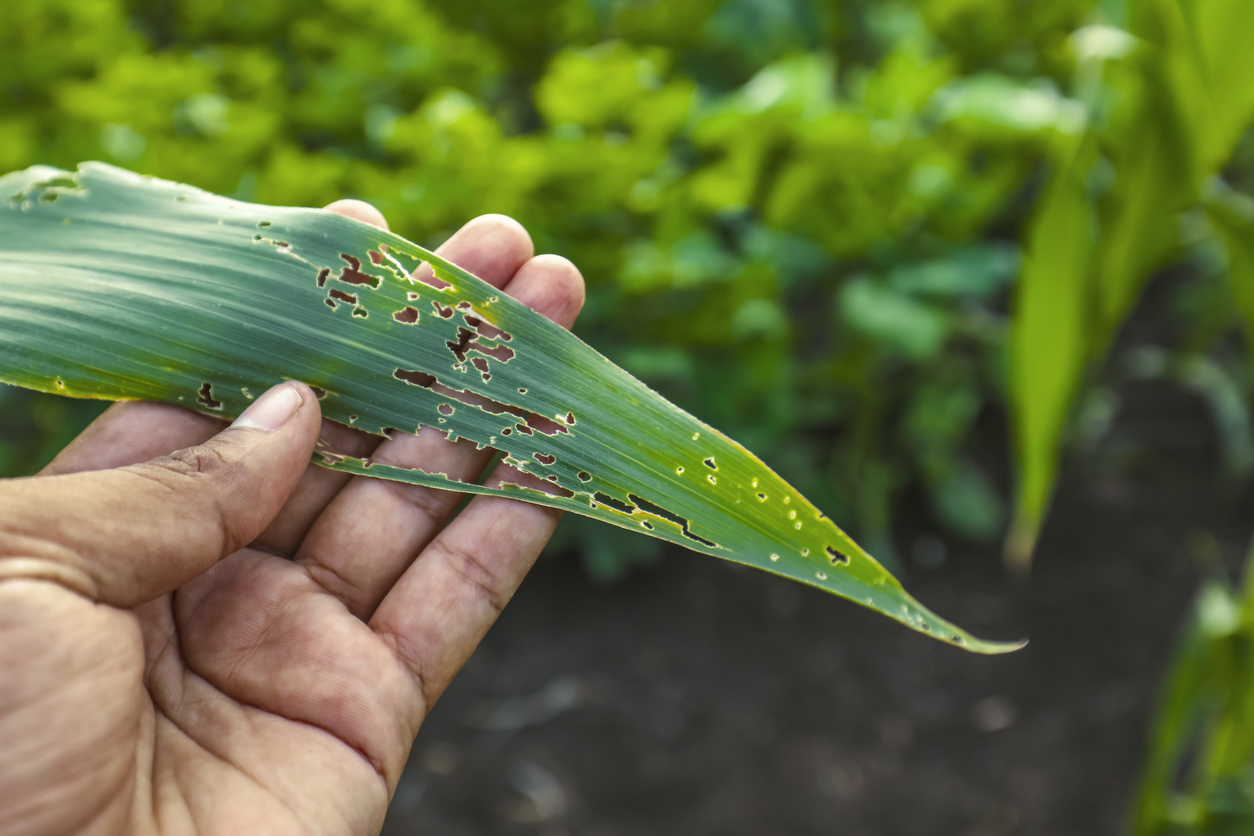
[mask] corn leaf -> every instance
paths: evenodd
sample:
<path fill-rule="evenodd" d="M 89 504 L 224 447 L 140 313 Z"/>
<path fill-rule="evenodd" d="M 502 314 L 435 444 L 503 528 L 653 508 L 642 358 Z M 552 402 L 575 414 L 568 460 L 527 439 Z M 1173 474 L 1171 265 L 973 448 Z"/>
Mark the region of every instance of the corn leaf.
<path fill-rule="evenodd" d="M 326 211 L 253 205 L 90 162 L 74 173 L 38 166 L 0 179 L 0 381 L 76 397 L 165 400 L 228 418 L 241 412 L 252 398 L 282 379 L 299 379 L 321 390 L 324 416 L 380 436 L 417 432 L 424 425 L 504 452 L 505 461 L 534 478 L 492 489 L 431 473 L 326 453 L 319 463 L 341 471 L 465 492 L 504 495 L 585 515 L 805 583 L 870 607 L 915 629 L 973 651 L 996 654 L 1020 645 L 977 640 L 918 604 L 887 571 L 816 508 L 740 445 L 672 405 L 566 331 L 468 273 L 394 234 Z M 433 269 L 427 280 L 413 276 L 424 263 Z"/>

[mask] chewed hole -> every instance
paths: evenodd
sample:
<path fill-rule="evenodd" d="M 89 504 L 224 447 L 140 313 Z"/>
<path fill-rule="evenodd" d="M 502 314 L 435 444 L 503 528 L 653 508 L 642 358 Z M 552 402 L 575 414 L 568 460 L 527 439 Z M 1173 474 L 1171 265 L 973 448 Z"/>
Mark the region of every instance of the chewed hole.
<path fill-rule="evenodd" d="M 446 416 L 450 416 L 454 414 L 454 407 L 450 404 L 445 403 L 438 406 L 438 410 L 442 415 Z"/>
<path fill-rule="evenodd" d="M 197 398 L 197 402 L 213 410 L 220 410 L 223 406 L 222 402 L 214 398 L 213 394 L 212 385 L 205 381 L 200 388 Z"/>
<path fill-rule="evenodd" d="M 557 458 L 553 455 L 536 453 L 533 454 L 533 458 L 540 463 L 547 466 L 555 463 Z"/>
<path fill-rule="evenodd" d="M 816 573 L 816 578 L 821 581 L 827 580 L 827 576 L 826 573 L 820 571 Z"/>
<path fill-rule="evenodd" d="M 586 482 L 590 481 L 592 477 L 588 472 L 584 471 L 579 471 L 577 476 L 581 481 Z"/>
<path fill-rule="evenodd" d="M 761 493 L 756 494 L 758 500 L 761 502 L 765 502 L 768 498 L 767 494 Z"/>
<path fill-rule="evenodd" d="M 773 562 L 777 562 L 780 558 L 781 557 L 777 554 L 771 554 L 769 559 Z"/>
<path fill-rule="evenodd" d="M 707 457 L 703 462 L 706 466 L 712 469 L 717 471 L 717 466 L 714 457 Z"/>
<path fill-rule="evenodd" d="M 712 484 L 717 484 L 717 480 L 715 476 L 711 475 L 707 476 L 708 481 Z"/>
<path fill-rule="evenodd" d="M 829 558 L 830 562 L 834 565 L 838 563 L 843 564 L 849 564 L 849 559 L 847 556 L 830 546 L 826 546 L 825 550 Z"/>
<path fill-rule="evenodd" d="M 676 469 L 677 476 L 678 475 L 682 475 L 685 471 L 684 467 L 679 465 Z"/>
<path fill-rule="evenodd" d="M 417 323 L 419 317 L 419 313 L 417 309 L 411 306 L 408 306 L 393 314 L 393 319 L 399 323 L 408 324 L 413 324 Z"/>

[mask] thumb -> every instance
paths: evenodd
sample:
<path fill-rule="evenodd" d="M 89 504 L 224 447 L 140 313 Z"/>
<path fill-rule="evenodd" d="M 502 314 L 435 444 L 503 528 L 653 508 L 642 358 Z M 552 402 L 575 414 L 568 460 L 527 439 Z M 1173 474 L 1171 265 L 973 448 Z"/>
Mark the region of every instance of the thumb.
<path fill-rule="evenodd" d="M 143 464 L 109 470 L 0 482 L 0 582 L 18 577 L 56 581 L 94 600 L 120 607 L 132 606 L 170 592 L 204 572 L 223 557 L 248 544 L 275 517 L 307 466 L 320 429 L 320 411 L 316 396 L 303 383 L 287 382 L 269 390 L 246 410 L 233 425 L 205 443 Z"/>

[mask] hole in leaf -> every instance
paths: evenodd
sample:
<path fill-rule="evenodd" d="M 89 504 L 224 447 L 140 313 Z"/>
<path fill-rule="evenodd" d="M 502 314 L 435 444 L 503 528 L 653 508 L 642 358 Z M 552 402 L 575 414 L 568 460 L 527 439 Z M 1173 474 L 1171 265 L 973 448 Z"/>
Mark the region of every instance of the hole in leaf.
<path fill-rule="evenodd" d="M 628 498 L 642 510 L 670 521 L 680 526 L 685 537 L 708 547 L 717 547 L 717 544 L 692 533 L 690 529 L 690 523 L 687 519 L 664 508 L 641 498 L 633 494 L 629 494 Z"/>
<path fill-rule="evenodd" d="M 433 300 L 432 303 L 439 316 L 447 319 L 453 317 L 453 309 L 450 307 L 441 306 L 438 302 Z"/>
<path fill-rule="evenodd" d="M 442 415 L 449 416 L 453 415 L 455 411 L 451 404 L 441 404 L 438 406 L 438 410 Z"/>
<path fill-rule="evenodd" d="M 211 409 L 216 410 L 222 409 L 223 405 L 221 401 L 217 400 L 213 397 L 212 385 L 208 382 L 204 382 L 198 391 L 197 402 Z"/>
<path fill-rule="evenodd" d="M 315 394 L 316 398 L 319 400 L 325 399 L 327 395 L 327 391 L 318 387 L 314 386 L 310 386 L 311 391 Z"/>
<path fill-rule="evenodd" d="M 557 458 L 553 455 L 536 453 L 532 455 L 537 461 L 546 466 L 554 464 Z"/>
<path fill-rule="evenodd" d="M 374 289 L 378 289 L 382 279 L 360 272 L 360 260 L 349 254 L 341 253 L 340 257 L 347 262 L 348 266 L 344 267 L 338 277 L 341 281 L 355 285 L 368 285 Z"/>
<path fill-rule="evenodd" d="M 330 272 L 329 268 L 324 268 L 319 271 L 317 278 L 317 287 L 324 287 Z"/>
<path fill-rule="evenodd" d="M 586 482 L 590 481 L 592 477 L 588 472 L 584 471 L 579 471 L 577 476 L 581 481 Z"/>
<path fill-rule="evenodd" d="M 593 493 L 593 498 L 596 502 L 606 505 L 623 513 L 630 514 L 635 512 L 636 508 L 631 505 L 602 492 L 597 492 Z"/>
<path fill-rule="evenodd" d="M 368 311 L 363 307 L 359 305 L 353 309 L 352 314 L 354 317 L 367 318 L 368 316 Z"/>
<path fill-rule="evenodd" d="M 533 429 L 546 435 L 552 436 L 560 433 L 569 434 L 567 427 L 556 422 L 546 417 L 531 412 L 527 417 L 527 423 Z"/>
<path fill-rule="evenodd" d="M 394 377 L 407 383 L 429 389 L 435 384 L 436 378 L 432 375 L 418 371 L 405 370 L 399 368 L 394 371 Z"/>
<path fill-rule="evenodd" d="M 433 271 L 429 264 L 424 263 L 416 270 L 412 276 L 413 279 L 441 291 L 451 288 L 452 284 L 434 275 Z"/>
<path fill-rule="evenodd" d="M 838 563 L 843 564 L 849 564 L 849 559 L 847 556 L 830 546 L 826 546 L 825 549 L 831 563 L 834 565 Z"/>
<path fill-rule="evenodd" d="M 491 324 L 478 317 L 472 316 L 465 316 L 466 323 L 477 331 L 479 335 L 487 339 L 507 341 L 512 340 L 512 335 L 497 328 Z"/>
<path fill-rule="evenodd" d="M 703 462 L 706 466 L 716 471 L 718 469 L 716 465 L 714 457 L 707 457 Z"/>
<path fill-rule="evenodd" d="M 393 319 L 398 322 L 406 324 L 415 324 L 418 320 L 419 314 L 416 308 L 409 306 L 393 314 Z"/>
<path fill-rule="evenodd" d="M 359 301 L 355 294 L 348 293 L 337 288 L 332 288 L 328 293 L 328 298 L 336 299 L 346 303 L 356 305 Z"/>

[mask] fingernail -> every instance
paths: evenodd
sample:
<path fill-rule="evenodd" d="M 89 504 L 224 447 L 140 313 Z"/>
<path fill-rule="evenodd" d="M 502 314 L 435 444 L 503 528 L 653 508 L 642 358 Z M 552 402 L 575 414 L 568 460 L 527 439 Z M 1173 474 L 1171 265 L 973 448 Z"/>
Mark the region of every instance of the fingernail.
<path fill-rule="evenodd" d="M 284 425 L 295 413 L 302 403 L 301 395 L 292 383 L 284 383 L 270 389 L 248 407 L 233 423 L 232 427 L 252 428 L 267 431 L 273 431 Z"/>

